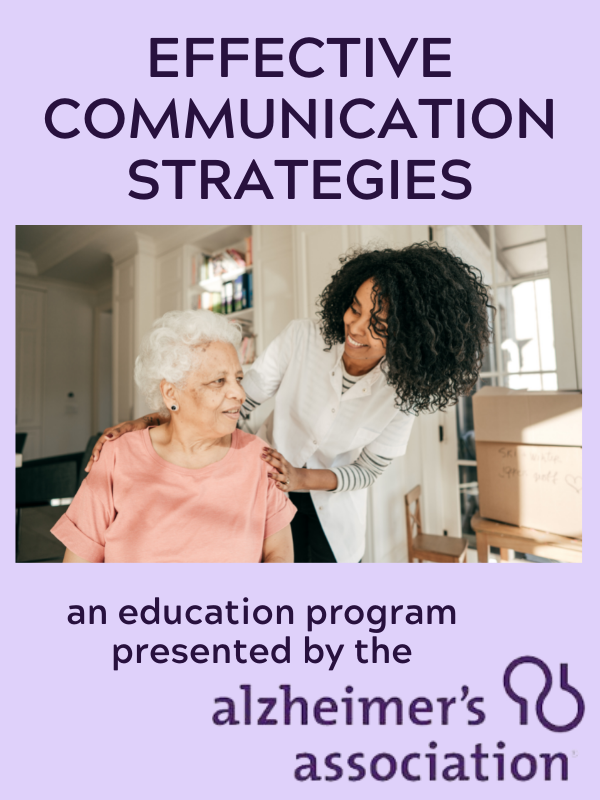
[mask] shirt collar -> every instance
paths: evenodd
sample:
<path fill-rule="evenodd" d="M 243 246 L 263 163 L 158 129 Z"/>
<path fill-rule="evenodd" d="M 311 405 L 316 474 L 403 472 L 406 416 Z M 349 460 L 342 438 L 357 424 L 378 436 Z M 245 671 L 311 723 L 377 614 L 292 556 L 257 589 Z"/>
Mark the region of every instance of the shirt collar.
<path fill-rule="evenodd" d="M 363 376 L 357 376 L 359 380 L 363 381 L 370 386 L 378 379 L 382 372 L 381 368 L 382 360 L 375 367 Z M 341 368 L 341 363 L 344 350 L 344 343 L 339 343 L 335 345 L 335 358 L 334 369 Z"/>

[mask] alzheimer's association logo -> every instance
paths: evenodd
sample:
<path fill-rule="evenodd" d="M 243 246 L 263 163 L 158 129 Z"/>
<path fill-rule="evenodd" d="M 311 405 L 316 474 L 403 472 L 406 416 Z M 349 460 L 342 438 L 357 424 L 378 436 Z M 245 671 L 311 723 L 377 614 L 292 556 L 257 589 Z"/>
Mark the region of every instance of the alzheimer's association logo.
<path fill-rule="evenodd" d="M 545 684 L 536 701 L 535 709 L 539 722 L 546 728 L 554 732 L 567 732 L 578 726 L 584 716 L 585 706 L 581 693 L 568 683 L 568 664 L 560 664 L 560 688 L 571 695 L 575 699 L 577 706 L 576 714 L 572 721 L 563 725 L 555 725 L 544 715 L 543 706 L 551 690 L 553 682 L 552 673 L 545 662 L 533 656 L 525 656 L 513 660 L 506 669 L 504 675 L 504 688 L 509 697 L 520 706 L 520 725 L 528 725 L 528 703 L 527 699 L 517 694 L 511 686 L 511 679 L 515 670 L 522 664 L 532 664 L 540 668 L 545 678 Z"/>

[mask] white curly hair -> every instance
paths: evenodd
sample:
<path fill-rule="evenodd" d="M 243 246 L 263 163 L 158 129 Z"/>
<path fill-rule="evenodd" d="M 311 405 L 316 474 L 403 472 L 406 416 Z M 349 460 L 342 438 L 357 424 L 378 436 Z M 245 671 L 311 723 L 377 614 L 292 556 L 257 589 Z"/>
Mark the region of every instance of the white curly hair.
<path fill-rule="evenodd" d="M 134 378 L 151 409 L 163 412 L 167 411 L 160 388 L 163 379 L 180 388 L 184 387 L 188 376 L 198 365 L 201 355 L 197 348 L 215 341 L 229 343 L 238 349 L 242 338 L 240 327 L 229 322 L 221 315 L 205 310 L 168 312 L 154 322 L 152 331 L 143 338 L 140 353 L 135 362 Z"/>

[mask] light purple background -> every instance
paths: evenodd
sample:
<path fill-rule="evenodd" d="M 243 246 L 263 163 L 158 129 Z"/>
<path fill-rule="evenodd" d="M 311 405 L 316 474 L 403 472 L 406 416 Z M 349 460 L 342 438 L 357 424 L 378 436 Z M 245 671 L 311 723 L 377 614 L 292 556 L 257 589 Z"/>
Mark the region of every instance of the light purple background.
<path fill-rule="evenodd" d="M 595 797 L 597 717 L 597 539 L 588 525 L 584 565 L 469 567 L 387 565 L 258 567 L 192 565 L 81 567 L 13 564 L 13 429 L 2 430 L 5 533 L 1 563 L 4 657 L 5 796 L 15 800 L 45 797 L 72 798 L 210 796 L 368 796 L 409 791 L 416 796 L 499 796 Z M 5 338 L 6 418 L 10 418 L 14 388 L 14 224 L 407 223 L 584 224 L 585 231 L 586 296 L 594 298 L 595 264 L 591 250 L 596 226 L 596 120 L 590 113 L 595 89 L 592 4 L 573 1 L 555 13 L 544 3 L 328 3 L 306 0 L 294 8 L 271 2 L 208 4 L 109 1 L 93 7 L 72 2 L 15 4 L 5 13 L 2 252 L 6 275 L 2 303 Z M 459 142 L 450 131 L 438 140 L 391 135 L 385 140 L 311 140 L 303 134 L 284 142 L 272 136 L 263 141 L 149 138 L 96 140 L 86 134 L 65 142 L 50 137 L 42 123 L 46 106 L 57 97 L 74 97 L 84 106 L 98 97 L 113 97 L 129 110 L 136 95 L 148 111 L 161 112 L 172 97 L 220 106 L 224 98 L 283 96 L 293 103 L 302 97 L 369 98 L 387 110 L 399 95 L 414 125 L 428 117 L 415 105 L 418 97 L 465 97 L 468 107 L 486 97 L 500 97 L 514 109 L 520 96 L 539 110 L 547 96 L 555 99 L 555 136 L 518 140 L 516 130 L 493 142 L 469 135 Z M 308 190 L 286 203 L 281 177 L 272 203 L 248 194 L 244 201 L 200 201 L 198 189 L 175 203 L 170 185 L 149 203 L 129 199 L 128 165 L 137 158 L 224 158 L 240 178 L 253 157 L 262 165 L 283 157 L 340 158 L 348 165 L 359 159 L 463 158 L 471 162 L 472 196 L 464 201 L 310 201 Z M 412 36 L 452 36 L 452 79 L 422 79 L 416 57 L 398 82 L 387 69 L 380 79 L 336 78 L 334 70 L 316 81 L 253 79 L 251 64 L 232 64 L 232 79 L 149 79 L 149 36 L 258 36 L 283 36 L 289 43 L 303 36 L 386 36 L 400 47 Z M 234 695 L 240 683 L 251 683 L 257 694 L 271 695 L 282 682 L 310 700 L 327 694 L 339 699 L 351 683 L 357 696 L 459 696 L 462 684 L 486 698 L 487 723 L 468 729 L 460 713 L 448 728 L 404 726 L 217 728 L 211 724 L 215 696 Z M 111 664 L 112 643 L 232 642 L 237 636 L 250 643 L 279 641 L 286 633 L 273 627 L 122 627 L 115 614 L 123 604 L 145 605 L 157 595 L 168 604 L 242 602 L 294 605 L 293 666 L 131 665 L 114 674 Z M 564 751 L 570 755 L 570 782 L 438 783 L 407 784 L 404 780 L 300 784 L 293 780 L 296 752 L 391 753 L 425 752 L 434 738 L 439 750 L 469 753 L 478 741 L 491 753 L 501 738 L 510 754 Z M 453 603 L 458 613 L 457 626 L 391 627 L 379 638 L 389 644 L 408 643 L 414 654 L 410 665 L 359 666 L 354 659 L 353 643 L 367 626 L 323 628 L 315 638 L 347 647 L 335 671 L 302 663 L 305 605 L 312 604 Z M 565 735 L 545 732 L 533 717 L 528 728 L 517 725 L 517 707 L 503 694 L 502 673 L 513 657 L 530 654 L 545 659 L 557 675 L 560 662 L 569 662 L 571 681 L 586 697 L 587 715 L 579 729 Z M 107 627 L 72 627 L 65 622 L 69 604 L 105 604 L 110 614 Z M 571 718 L 574 709 L 564 694 L 552 693 L 546 711 L 557 723 Z M 516 683 L 533 701 L 541 688 L 541 675 L 525 667 Z M 593 481 L 596 462 L 588 455 L 586 474 Z M 588 424 L 587 453 L 596 445 Z"/>

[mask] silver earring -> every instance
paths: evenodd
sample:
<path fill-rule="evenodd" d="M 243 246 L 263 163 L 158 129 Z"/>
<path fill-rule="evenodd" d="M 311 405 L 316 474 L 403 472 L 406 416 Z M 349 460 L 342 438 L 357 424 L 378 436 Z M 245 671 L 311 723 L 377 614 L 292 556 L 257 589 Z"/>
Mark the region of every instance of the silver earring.
<path fill-rule="evenodd" d="M 172 405 L 171 408 L 172 411 L 177 411 L 178 409 L 177 405 Z"/>

